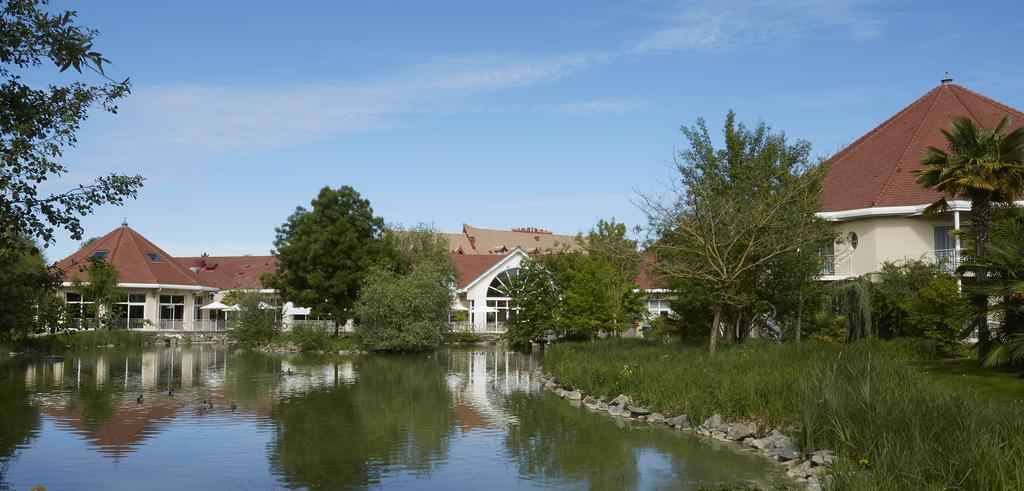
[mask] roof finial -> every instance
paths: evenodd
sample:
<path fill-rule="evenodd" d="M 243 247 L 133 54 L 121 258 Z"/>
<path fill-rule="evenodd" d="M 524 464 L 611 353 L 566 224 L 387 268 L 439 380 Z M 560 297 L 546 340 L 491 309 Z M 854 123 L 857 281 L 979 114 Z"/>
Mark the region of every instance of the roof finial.
<path fill-rule="evenodd" d="M 946 71 L 943 79 L 941 79 L 941 83 L 942 85 L 946 85 L 954 81 L 952 77 L 951 78 L 948 71 Z"/>
<path fill-rule="evenodd" d="M 127 219 L 125 214 L 123 218 L 123 220 L 121 226 L 124 227 L 128 227 Z"/>

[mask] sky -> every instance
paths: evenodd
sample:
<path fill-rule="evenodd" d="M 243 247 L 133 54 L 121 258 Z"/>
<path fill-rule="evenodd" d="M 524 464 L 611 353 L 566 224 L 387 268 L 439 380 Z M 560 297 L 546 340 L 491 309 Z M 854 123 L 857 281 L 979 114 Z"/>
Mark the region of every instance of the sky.
<path fill-rule="evenodd" d="M 1024 108 L 1024 72 L 1019 50 L 1024 31 L 1024 2 L 987 2 L 819 0 L 715 1 L 603 1 L 181 2 L 54 1 L 50 8 L 78 10 L 80 23 L 100 30 L 95 48 L 110 60 L 109 76 L 131 79 L 134 88 L 115 116 L 95 110 L 62 160 L 71 172 L 46 185 L 58 190 L 112 172 L 141 174 L 147 179 L 137 198 L 120 207 L 104 206 L 82 220 L 87 237 L 104 235 L 124 221 L 172 255 L 266 254 L 273 248 L 274 230 L 299 206 L 307 207 L 321 187 L 353 186 L 389 224 L 430 224 L 442 231 L 459 231 L 463 223 L 486 228 L 537 227 L 572 234 L 586 230 L 600 218 L 613 218 L 631 225 L 643 224 L 644 217 L 634 204 L 638 192 L 660 194 L 673 178 L 671 160 L 685 142 L 678 129 L 703 117 L 716 135 L 728 109 L 750 124 L 762 120 L 791 138 L 810 141 L 813 156 L 827 157 L 935 87 L 947 70 L 955 82 L 1014 107 Z M 52 261 L 76 251 L 79 243 L 64 234 L 45 253 Z"/>

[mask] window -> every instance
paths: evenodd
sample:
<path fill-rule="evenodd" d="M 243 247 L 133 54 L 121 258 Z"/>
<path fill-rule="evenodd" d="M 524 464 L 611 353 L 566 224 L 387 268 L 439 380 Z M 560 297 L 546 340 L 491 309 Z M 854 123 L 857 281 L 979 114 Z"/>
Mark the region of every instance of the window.
<path fill-rule="evenodd" d="M 184 308 L 184 295 L 159 295 L 159 319 L 162 321 L 179 321 L 183 320 Z"/>
<path fill-rule="evenodd" d="M 646 302 L 646 307 L 652 316 L 657 316 L 663 313 L 670 314 L 672 311 L 669 304 L 669 300 L 665 299 L 648 299 Z"/>
<path fill-rule="evenodd" d="M 146 255 L 151 262 L 163 262 L 161 258 L 158 254 L 151 252 L 147 253 L 146 254 Z"/>
<path fill-rule="evenodd" d="M 108 255 L 109 251 L 107 250 L 96 250 L 90 257 L 93 259 L 103 259 Z"/>
<path fill-rule="evenodd" d="M 114 310 L 116 317 L 123 326 L 118 327 L 135 328 L 141 328 L 145 319 L 145 309 L 146 295 L 141 293 L 129 293 L 123 300 L 114 305 Z"/>
<path fill-rule="evenodd" d="M 93 302 L 86 299 L 79 293 L 75 292 L 65 292 L 65 301 L 72 315 L 73 319 L 79 320 L 86 319 L 91 319 L 95 318 L 95 307 Z"/>
<path fill-rule="evenodd" d="M 202 312 L 201 307 L 207 303 L 204 295 L 198 295 L 194 297 L 193 319 L 197 321 L 202 319 Z"/>
<path fill-rule="evenodd" d="M 852 250 L 856 250 L 859 244 L 859 239 L 858 235 L 854 232 L 849 232 L 848 237 L 849 243 Z"/>
<path fill-rule="evenodd" d="M 937 251 L 951 250 L 955 248 L 955 242 L 952 233 L 955 227 L 951 226 L 934 226 L 934 249 Z"/>

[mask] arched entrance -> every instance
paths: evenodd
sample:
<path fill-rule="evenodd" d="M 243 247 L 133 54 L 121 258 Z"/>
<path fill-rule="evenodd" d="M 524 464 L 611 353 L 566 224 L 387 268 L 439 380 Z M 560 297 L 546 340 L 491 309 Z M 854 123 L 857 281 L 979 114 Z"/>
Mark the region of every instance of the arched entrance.
<path fill-rule="evenodd" d="M 514 281 L 519 278 L 521 271 L 519 268 L 510 268 L 498 274 L 492 281 L 488 287 L 486 295 L 486 330 L 499 332 L 505 330 L 505 323 L 508 319 L 510 297 Z"/>

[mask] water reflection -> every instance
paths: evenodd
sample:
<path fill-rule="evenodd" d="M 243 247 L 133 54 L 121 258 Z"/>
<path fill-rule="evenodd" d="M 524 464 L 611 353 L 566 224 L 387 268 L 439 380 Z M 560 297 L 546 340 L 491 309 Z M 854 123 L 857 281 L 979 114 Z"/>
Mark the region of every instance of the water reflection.
<path fill-rule="evenodd" d="M 498 350 L 453 351 L 411 356 L 364 356 L 358 357 L 284 356 L 226 350 L 223 346 L 198 345 L 141 350 L 99 350 L 67 354 L 63 362 L 19 357 L 0 361 L 0 482 L 19 489 L 38 484 L 79 489 L 121 487 L 143 482 L 148 489 L 221 486 L 228 487 L 475 489 L 480 487 L 637 489 L 695 487 L 716 483 L 769 482 L 780 477 L 777 469 L 756 457 L 656 428 L 628 424 L 572 407 L 541 389 L 533 374 L 538 362 L 532 355 Z"/>

